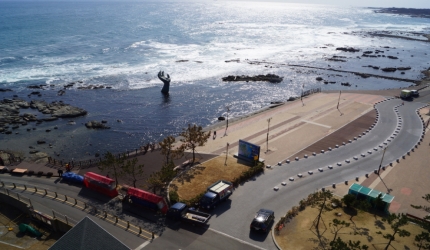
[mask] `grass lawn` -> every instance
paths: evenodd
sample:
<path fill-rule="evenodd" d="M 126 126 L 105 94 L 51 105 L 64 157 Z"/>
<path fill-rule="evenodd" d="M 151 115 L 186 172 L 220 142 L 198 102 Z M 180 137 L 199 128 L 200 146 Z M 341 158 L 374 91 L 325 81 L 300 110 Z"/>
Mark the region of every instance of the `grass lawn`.
<path fill-rule="evenodd" d="M 374 250 L 384 249 L 388 242 L 382 235 L 388 233 L 392 234 L 392 230 L 390 226 L 387 222 L 383 222 L 380 216 L 361 211 L 356 212 L 351 218 L 351 212 L 345 213 L 344 208 L 336 208 L 331 211 L 323 212 L 322 218 L 324 222 L 326 230 L 322 236 L 323 241 L 328 245 L 334 238 L 333 227 L 329 227 L 334 218 L 351 224 L 339 231 L 338 235 L 344 242 L 353 241 L 360 241 L 362 245 L 367 245 L 370 249 Z M 285 224 L 285 226 L 275 238 L 280 247 L 285 250 L 289 249 L 293 250 L 324 249 L 319 246 L 319 242 L 315 232 L 315 227 L 313 227 L 313 223 L 317 216 L 319 211 L 317 207 L 310 207 L 308 206 L 289 222 Z M 409 237 L 399 237 L 396 235 L 395 240 L 388 249 L 419 249 L 414 243 L 415 236 L 425 230 L 414 224 L 410 223 L 402 228 L 412 233 Z M 324 232 L 324 226 L 320 220 L 320 233 Z M 382 234 L 376 234 L 380 230 Z M 341 212 L 341 215 L 336 215 Z"/>
<path fill-rule="evenodd" d="M 228 155 L 226 166 L 225 163 L 225 156 L 220 156 L 203 163 L 198 166 L 196 166 L 173 181 L 170 187 L 173 190 L 177 191 L 180 199 L 185 200 L 189 200 L 206 191 L 207 187 L 219 180 L 223 180 L 232 181 L 240 176 L 245 171 L 249 169 L 251 165 L 244 165 L 247 163 Z"/>

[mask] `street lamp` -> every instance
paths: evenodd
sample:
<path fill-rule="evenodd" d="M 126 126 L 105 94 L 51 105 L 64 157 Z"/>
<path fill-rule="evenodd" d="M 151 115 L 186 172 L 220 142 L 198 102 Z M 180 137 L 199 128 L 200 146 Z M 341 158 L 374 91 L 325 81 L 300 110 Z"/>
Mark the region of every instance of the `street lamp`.
<path fill-rule="evenodd" d="M 228 115 L 229 113 L 228 112 L 230 111 L 229 106 L 224 107 L 226 108 L 227 112 L 226 127 L 224 136 L 227 136 L 228 122 Z"/>
<path fill-rule="evenodd" d="M 225 164 L 223 165 L 227 166 L 227 162 L 228 152 L 229 143 L 227 143 L 226 156 L 225 160 Z"/>
<path fill-rule="evenodd" d="M 266 152 L 270 151 L 269 150 L 268 145 L 269 134 L 270 128 L 270 122 L 272 118 L 268 118 L 270 119 L 267 119 L 268 125 L 267 135 L 266 142 L 266 148 L 267 148 Z"/>
<path fill-rule="evenodd" d="M 384 151 L 383 152 L 382 158 L 380 163 L 378 171 L 378 176 L 380 173 L 380 171 L 382 164 L 385 153 L 385 152 L 388 147 L 385 147 Z"/>

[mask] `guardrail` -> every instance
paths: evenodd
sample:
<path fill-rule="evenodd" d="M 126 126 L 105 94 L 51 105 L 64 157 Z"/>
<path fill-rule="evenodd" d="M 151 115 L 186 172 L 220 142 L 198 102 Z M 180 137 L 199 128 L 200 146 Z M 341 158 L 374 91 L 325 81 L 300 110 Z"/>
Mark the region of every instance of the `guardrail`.
<path fill-rule="evenodd" d="M 31 199 L 24 197 L 16 192 L 18 189 L 22 192 L 28 192 L 29 194 L 42 196 L 71 206 L 86 212 L 125 230 L 137 236 L 148 240 L 153 239 L 156 237 L 155 233 L 144 230 L 141 226 L 131 224 L 130 221 L 122 220 L 117 216 L 109 213 L 108 211 L 100 209 L 88 203 L 69 196 L 45 189 L 39 188 L 35 186 L 28 186 L 24 184 L 6 183 L 0 180 L 0 189 L 5 191 L 3 192 L 12 197 L 23 201 L 32 206 Z M 53 210 L 53 217 L 61 220 L 67 224 L 70 222 L 76 224 L 76 221 L 72 220 L 68 217 Z"/>

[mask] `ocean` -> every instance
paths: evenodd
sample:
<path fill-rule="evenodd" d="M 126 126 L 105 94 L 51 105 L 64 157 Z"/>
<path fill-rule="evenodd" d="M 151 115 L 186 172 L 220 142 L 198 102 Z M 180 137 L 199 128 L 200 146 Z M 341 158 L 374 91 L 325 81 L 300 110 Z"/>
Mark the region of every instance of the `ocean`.
<path fill-rule="evenodd" d="M 15 130 L 13 134 L 0 134 L 0 148 L 18 151 L 28 156 L 29 145 L 58 159 L 90 159 L 97 153 L 131 151 L 149 142 L 157 142 L 169 135 L 177 136 L 188 124 L 207 126 L 219 123 L 217 118 L 228 114 L 230 118 L 239 117 L 265 108 L 275 101 L 287 101 L 290 97 L 300 95 L 303 90 L 318 88 L 325 90 L 375 89 L 400 88 L 410 86 L 410 82 L 396 81 L 373 77 L 363 78 L 349 73 L 289 66 L 289 64 L 367 73 L 416 80 L 423 78 L 421 71 L 430 67 L 428 58 L 429 44 L 423 35 L 430 32 L 429 19 L 387 14 L 374 13 L 373 9 L 322 5 L 258 2 L 141 2 L 2 2 L 0 4 L 0 88 L 9 88 L 11 92 L 0 92 L 0 99 L 14 97 L 28 101 L 32 100 L 59 101 L 88 110 L 88 116 L 23 126 Z M 283 77 L 282 83 L 248 82 L 223 82 L 221 78 L 230 75 L 256 75 L 269 73 Z M 160 69 L 171 76 L 170 96 L 166 97 L 160 93 L 163 83 L 156 77 Z M 386 55 L 397 56 L 400 60 L 360 57 L 367 50 L 384 50 Z M 107 120 L 110 130 L 89 130 L 82 124 L 91 120 Z M 412 67 L 405 74 L 376 71 L 367 65 L 386 67 Z M 424 40 L 418 41 L 387 37 L 372 37 L 368 32 L 377 32 Z M 47 84 L 40 97 L 27 95 L 33 91 L 26 86 Z M 338 51 L 336 47 L 352 47 L 362 50 L 358 53 Z M 61 96 L 56 93 L 71 81 L 76 84 Z M 102 85 L 109 88 L 93 90 L 78 89 L 92 85 Z M 329 85 L 315 80 L 319 75 L 333 83 Z M 36 141 L 44 139 L 49 143 L 37 146 Z M 38 113 L 34 110 L 21 109 L 21 113 Z M 59 128 L 48 133 L 44 130 L 55 126 Z M 337 55 L 342 61 L 327 60 Z M 351 87 L 341 86 L 342 81 L 350 83 Z M 27 133 L 27 128 L 38 128 Z M 71 119 L 76 125 L 67 125 Z"/>

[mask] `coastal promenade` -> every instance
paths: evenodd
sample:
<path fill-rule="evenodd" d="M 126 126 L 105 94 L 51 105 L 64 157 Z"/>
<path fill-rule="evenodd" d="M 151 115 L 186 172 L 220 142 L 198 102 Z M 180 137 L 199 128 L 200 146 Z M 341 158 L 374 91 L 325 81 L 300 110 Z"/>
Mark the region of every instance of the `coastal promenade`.
<path fill-rule="evenodd" d="M 207 145 L 198 149 L 199 154 L 210 156 L 221 155 L 225 154 L 226 144 L 230 143 L 229 154 L 237 153 L 237 140 L 243 139 L 261 146 L 261 158 L 265 159 L 266 163 L 279 169 L 283 168 L 292 175 L 301 169 L 295 170 L 287 166 L 274 166 L 279 162 L 289 159 L 292 161 L 297 156 L 302 159 L 305 153 L 309 155 L 314 151 L 319 154 L 318 149 L 326 149 L 328 144 L 341 144 L 366 129 L 375 122 L 376 113 L 372 105 L 396 94 L 399 90 L 394 90 L 383 95 L 376 95 L 357 93 L 342 93 L 340 100 L 339 110 L 336 109 L 339 93 L 319 93 L 303 99 L 304 105 L 298 100 L 240 119 L 230 123 L 225 137 L 225 123 L 221 122 L 215 127 L 218 136 L 215 140 L 211 138 Z M 389 187 L 395 198 L 391 208 L 392 212 L 406 212 L 414 214 L 409 203 L 422 204 L 420 198 L 430 187 L 427 183 L 428 175 L 422 173 L 423 164 L 428 161 L 428 152 L 429 138 L 427 134 L 419 147 L 412 155 L 393 167 L 386 170 L 381 176 L 384 181 L 371 174 L 367 180 L 360 174 L 360 183 L 384 191 Z M 248 210 L 254 213 L 255 206 L 242 199 L 250 188 L 254 189 L 256 184 L 270 186 L 277 185 L 270 180 L 277 175 L 275 171 L 268 169 L 265 175 L 238 188 L 233 194 L 231 208 L 226 211 L 217 209 L 211 221 L 211 228 L 198 238 L 208 234 L 219 237 L 228 236 L 229 239 L 237 239 L 239 243 L 250 242 L 249 244 L 258 248 L 273 249 L 270 235 L 265 238 L 248 235 L 247 227 L 243 227 L 248 221 L 237 222 L 236 218 L 238 212 L 243 217 L 243 206 L 248 206 Z M 307 195 L 301 187 L 312 183 L 328 185 L 329 181 L 310 177 L 303 179 L 302 185 L 298 185 L 300 182 L 289 185 L 291 200 L 283 203 L 285 207 L 276 209 L 277 217 L 282 216 L 283 211 L 289 209 L 292 202 Z M 164 235 L 145 247 L 149 249 L 164 249 L 163 246 L 179 246 L 183 248 L 192 249 L 200 241 L 196 239 L 189 243 L 177 242 L 177 235 L 167 231 Z M 342 196 L 346 194 L 348 185 L 339 185 L 333 190 L 335 194 Z M 264 188 L 255 195 L 264 197 L 273 195 L 273 190 Z M 417 102 L 427 103 L 430 91 L 424 90 Z M 269 148 L 268 152 L 266 146 L 267 126 L 270 117 Z M 408 169 L 411 181 L 406 182 L 398 177 L 408 174 Z M 429 111 L 428 107 L 421 110 L 424 118 L 429 119 L 426 115 Z M 274 205 L 272 198 L 266 201 L 268 206 Z M 346 169 L 339 172 L 343 176 L 352 176 L 346 173 Z M 139 161 L 145 162 L 145 156 L 138 156 Z M 404 104 L 418 106 L 414 102 Z M 391 106 L 390 102 L 386 102 L 386 107 Z M 403 173 L 397 174 L 400 170 L 407 171 Z M 401 100 L 392 100 L 398 104 Z M 29 168 L 35 165 L 27 163 Z M 403 167 L 411 164 L 414 167 Z M 362 138 L 363 142 L 370 139 Z M 338 183 L 344 180 L 340 177 Z M 358 168 L 360 173 L 364 172 Z"/>

